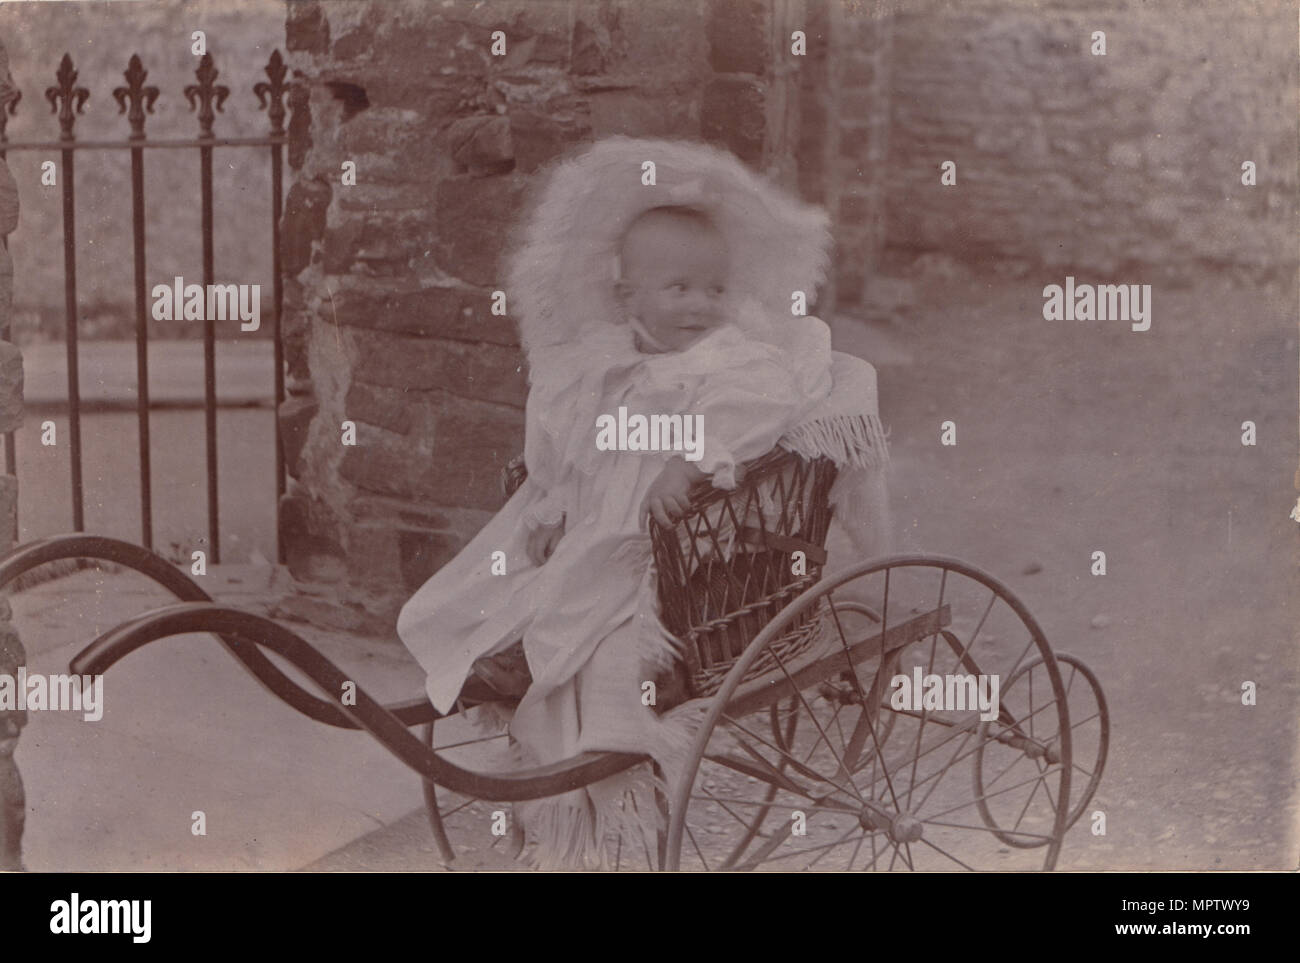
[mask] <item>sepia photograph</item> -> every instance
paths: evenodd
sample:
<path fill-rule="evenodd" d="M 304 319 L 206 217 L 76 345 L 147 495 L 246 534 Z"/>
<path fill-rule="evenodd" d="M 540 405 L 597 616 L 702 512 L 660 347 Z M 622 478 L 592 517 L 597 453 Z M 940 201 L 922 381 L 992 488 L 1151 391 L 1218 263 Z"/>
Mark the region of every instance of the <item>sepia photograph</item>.
<path fill-rule="evenodd" d="M 1300 3 L 1289 0 L 92 0 L 0 4 L 0 869 L 17 873 L 865 872 L 1296 872 L 1300 851 Z M 51 933 L 109 932 L 108 909 L 72 896 L 52 909 Z M 1238 926 L 1230 907 L 1188 906 L 1190 925 Z M 1111 923 L 1142 922 L 1148 896 L 1135 892 Z"/>

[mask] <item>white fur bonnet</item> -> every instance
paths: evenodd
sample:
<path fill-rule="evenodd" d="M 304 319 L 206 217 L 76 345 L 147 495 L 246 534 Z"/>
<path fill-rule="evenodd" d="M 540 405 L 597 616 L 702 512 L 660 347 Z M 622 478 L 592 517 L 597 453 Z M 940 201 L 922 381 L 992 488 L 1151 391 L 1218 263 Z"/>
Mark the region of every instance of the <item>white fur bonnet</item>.
<path fill-rule="evenodd" d="M 511 301 L 525 351 L 576 341 L 593 325 L 613 325 L 619 316 L 613 289 L 615 259 L 620 239 L 633 219 L 648 209 L 665 205 L 686 205 L 706 211 L 726 238 L 732 256 L 729 289 L 750 303 L 745 316 L 767 319 L 790 318 L 793 292 L 802 291 L 810 303 L 827 270 L 831 240 L 826 212 L 794 198 L 744 165 L 738 158 L 724 150 L 694 142 L 616 136 L 599 141 L 554 167 L 523 227 L 519 245 L 510 258 L 508 279 Z M 654 185 L 647 185 L 649 166 L 653 162 Z"/>

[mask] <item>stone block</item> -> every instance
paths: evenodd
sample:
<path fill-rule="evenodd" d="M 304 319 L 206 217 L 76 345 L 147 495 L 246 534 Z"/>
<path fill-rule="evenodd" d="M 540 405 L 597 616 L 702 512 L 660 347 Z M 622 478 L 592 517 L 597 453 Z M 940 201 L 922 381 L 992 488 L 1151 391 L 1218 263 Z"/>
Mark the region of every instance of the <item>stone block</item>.
<path fill-rule="evenodd" d="M 4 240 L 0 238 L 0 326 L 11 324 L 12 317 L 11 313 L 12 307 L 14 273 L 12 259 Z"/>
<path fill-rule="evenodd" d="M 752 165 L 758 165 L 762 159 L 766 126 L 765 109 L 765 87 L 762 83 L 744 78 L 722 77 L 713 80 L 705 87 L 700 118 L 701 135 L 707 141 L 717 143 L 732 151 L 742 160 Z"/>
<path fill-rule="evenodd" d="M 347 511 L 356 522 L 384 523 L 393 528 L 409 528 L 421 530 L 448 530 L 454 527 L 448 513 L 428 507 L 423 501 L 418 503 L 384 496 L 358 495 L 347 502 Z"/>
<path fill-rule="evenodd" d="M 575 21 L 571 41 L 570 68 L 573 73 L 580 75 L 594 75 L 604 71 L 606 63 L 606 52 L 610 43 L 609 31 L 580 18 Z"/>
<path fill-rule="evenodd" d="M 499 173 L 513 167 L 515 155 L 512 139 L 512 121 L 501 115 L 490 115 L 462 118 L 453 122 L 448 128 L 447 135 L 454 162 L 474 173 Z"/>
<path fill-rule="evenodd" d="M 499 473 L 504 463 L 523 446 L 522 413 L 494 406 L 449 402 L 435 405 L 433 447 L 415 444 L 411 440 L 377 429 L 361 434 L 362 444 L 345 450 L 339 475 L 367 493 L 448 506 L 493 510 L 500 508 Z"/>
<path fill-rule="evenodd" d="M 401 530 L 397 533 L 401 568 L 402 584 L 406 593 L 413 593 L 436 572 L 453 559 L 463 546 L 462 541 L 451 533 L 413 530 Z"/>
<path fill-rule="evenodd" d="M 425 84 L 437 78 L 454 76 L 461 80 L 486 81 L 491 60 L 491 26 L 452 19 L 439 11 L 432 11 L 426 2 L 412 5 L 400 4 L 385 5 L 385 18 L 376 25 L 375 48 L 383 53 L 380 64 L 386 72 L 397 72 Z M 484 12 L 491 16 L 493 4 L 487 4 Z"/>
<path fill-rule="evenodd" d="M 26 813 L 26 802 L 24 788 L 13 756 L 21 731 L 29 721 L 26 710 L 0 709 L 0 871 L 9 872 L 22 871 L 21 846 Z M 27 664 L 27 657 L 17 633 L 6 617 L 0 624 L 0 674 L 15 677 L 19 668 Z"/>
<path fill-rule="evenodd" d="M 762 76 L 767 72 L 769 55 L 769 9 L 766 3 L 756 3 L 751 0 L 710 0 L 707 35 L 709 44 L 709 61 L 714 71 L 721 73 L 747 73 Z"/>
<path fill-rule="evenodd" d="M 334 317 L 343 325 L 433 338 L 514 346 L 519 344 L 517 328 L 510 317 L 491 313 L 491 292 L 480 289 L 435 286 L 423 287 L 407 282 L 383 282 L 367 279 L 354 285 L 354 279 L 348 277 L 333 297 Z M 509 291 L 505 305 L 509 308 Z"/>
<path fill-rule="evenodd" d="M 24 419 L 23 395 L 24 381 L 23 359 L 20 349 L 15 345 L 9 342 L 0 341 L 0 432 L 14 431 L 22 426 Z"/>
<path fill-rule="evenodd" d="M 312 519 L 309 501 L 305 495 L 292 491 L 281 497 L 279 505 L 279 538 L 286 555 L 287 566 L 294 579 L 332 584 L 342 581 L 347 575 L 346 553 L 335 539 L 323 531 L 328 527 Z"/>
<path fill-rule="evenodd" d="M 495 15 L 495 27 L 505 31 L 508 39 L 506 62 L 507 67 L 529 63 L 563 65 L 568 62 L 570 51 L 570 15 L 569 4 L 563 2 L 541 3 L 534 2 L 512 3 L 496 0 L 488 6 L 488 13 Z"/>
<path fill-rule="evenodd" d="M 313 179 L 296 181 L 291 187 L 286 198 L 282 222 L 282 269 L 289 277 L 298 274 L 310 263 L 313 243 L 324 237 L 328 207 L 332 196 L 332 188 L 324 181 Z"/>
<path fill-rule="evenodd" d="M 515 107 L 511 109 L 508 120 L 514 147 L 514 158 L 517 169 L 523 173 L 531 173 L 562 154 L 588 137 L 591 130 L 589 122 L 575 111 L 532 110 Z"/>
<path fill-rule="evenodd" d="M 842 195 L 840 205 L 840 217 L 846 222 L 858 225 L 867 225 L 879 211 L 879 199 L 871 194 L 861 194 L 853 193 Z"/>
<path fill-rule="evenodd" d="M 612 135 L 682 137 L 689 136 L 698 124 L 697 118 L 692 117 L 692 100 L 685 96 L 672 94 L 654 95 L 633 91 L 594 92 L 589 99 L 589 105 L 592 131 L 599 137 Z"/>
<path fill-rule="evenodd" d="M 5 162 L 0 162 L 0 236 L 8 235 L 13 232 L 18 223 L 19 199 L 16 184 Z"/>
<path fill-rule="evenodd" d="M 483 178 L 463 176 L 447 179 L 438 186 L 435 202 L 435 212 L 439 262 L 448 272 L 470 283 L 494 288 L 499 286 L 498 261 L 506 231 L 514 223 L 523 195 L 523 183 L 515 177 L 500 176 Z M 520 144 L 516 140 L 516 160 Z"/>
<path fill-rule="evenodd" d="M 398 276 L 407 274 L 413 261 L 424 256 L 434 243 L 433 228 L 426 213 L 417 209 L 409 212 L 393 213 L 375 212 L 368 216 L 351 218 L 329 228 L 326 232 L 322 249 L 322 267 L 326 274 L 346 274 L 358 266 L 362 273 L 384 276 Z"/>
<path fill-rule="evenodd" d="M 365 87 L 368 98 L 375 107 L 414 112 L 424 118 L 445 118 L 457 111 L 473 105 L 475 100 L 482 95 L 485 81 L 481 78 L 474 78 L 456 74 L 435 78 L 416 78 L 390 71 L 365 78 Z"/>
<path fill-rule="evenodd" d="M 521 352 L 511 347 L 486 344 L 470 344 L 365 331 L 358 331 L 361 359 L 354 372 L 354 381 L 370 385 L 417 391 L 442 390 L 459 397 L 522 407 L 528 393 Z"/>
<path fill-rule="evenodd" d="M 374 56 L 376 44 L 375 17 L 366 17 L 361 23 L 341 35 L 334 41 L 330 51 L 331 58 L 337 62 L 345 62 Z M 371 6 L 367 12 L 375 12 L 376 8 Z"/>
<path fill-rule="evenodd" d="M 708 44 L 706 12 L 697 0 L 658 0 L 654 3 L 645 3 L 638 0 L 619 0 L 611 5 L 615 10 L 613 33 L 616 37 L 607 71 L 622 80 L 643 88 L 656 89 L 673 86 L 692 87 L 700 82 L 708 68 Z"/>
<path fill-rule="evenodd" d="M 315 397 L 305 396 L 288 397 L 278 408 L 277 415 L 286 470 L 292 475 L 298 476 L 298 462 L 303 448 L 306 442 L 311 424 L 319 410 L 319 405 Z"/>
<path fill-rule="evenodd" d="M 847 87 L 869 88 L 874 85 L 877 71 L 876 59 L 852 50 L 842 60 L 842 83 Z"/>
<path fill-rule="evenodd" d="M 408 434 L 412 425 L 411 411 L 406 407 L 410 402 L 401 389 L 384 389 L 354 381 L 345 399 L 344 418 L 377 426 L 399 434 Z"/>
<path fill-rule="evenodd" d="M 839 150 L 842 158 L 856 164 L 865 163 L 873 140 L 873 130 L 869 125 L 841 125 Z"/>
<path fill-rule="evenodd" d="M 13 537 L 15 526 L 18 495 L 18 480 L 14 475 L 0 474 L 0 555 L 7 553 L 15 547 Z M 0 625 L 6 619 L 0 617 Z"/>
<path fill-rule="evenodd" d="M 325 54 L 329 48 L 330 34 L 329 24 L 320 4 L 313 2 L 298 2 L 287 5 L 286 30 L 286 48 L 290 51 L 301 51 L 314 54 Z"/>
<path fill-rule="evenodd" d="M 287 125 L 287 160 L 291 170 L 301 170 L 307 154 L 313 146 L 311 134 L 312 115 L 310 105 L 310 85 L 303 81 L 302 72 L 294 70 L 293 75 L 294 84 L 290 89 L 287 99 L 289 114 Z"/>

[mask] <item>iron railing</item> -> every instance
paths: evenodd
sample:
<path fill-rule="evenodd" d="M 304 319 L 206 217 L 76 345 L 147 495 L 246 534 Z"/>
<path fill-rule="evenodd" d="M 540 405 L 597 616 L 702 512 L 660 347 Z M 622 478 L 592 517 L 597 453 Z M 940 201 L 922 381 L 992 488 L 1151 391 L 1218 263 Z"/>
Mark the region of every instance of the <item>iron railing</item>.
<path fill-rule="evenodd" d="M 77 317 L 75 182 L 75 152 L 83 149 L 131 150 L 137 397 L 143 546 L 153 548 L 149 415 L 148 356 L 144 159 L 147 148 L 199 150 L 202 215 L 202 267 L 205 292 L 214 282 L 213 152 L 215 148 L 270 148 L 273 305 L 274 396 L 277 409 L 285 398 L 283 351 L 280 326 L 283 300 L 280 242 L 283 182 L 282 151 L 285 140 L 286 65 L 277 49 L 263 70 L 268 79 L 255 84 L 252 91 L 269 120 L 269 131 L 264 137 L 216 137 L 213 124 L 231 90 L 216 82 L 219 73 L 210 54 L 204 54 L 195 72 L 196 81 L 182 91 L 199 124 L 197 139 L 149 139 L 145 132 L 146 114 L 152 113 L 161 91 L 145 83 L 148 73 L 138 55 L 133 55 L 124 73 L 126 84 L 111 92 L 131 130 L 126 140 L 77 140 L 74 125 L 90 95 L 89 89 L 77 85 L 78 73 L 69 54 L 63 55 L 54 84 L 44 92 L 62 130 L 57 141 L 8 141 L 5 131 L 8 116 L 15 114 L 22 92 L 16 91 L 7 104 L 0 103 L 0 159 L 10 150 L 59 150 L 62 156 L 62 206 L 69 419 L 73 529 L 84 531 Z M 216 419 L 215 320 L 205 311 L 204 332 L 204 393 L 209 557 L 214 564 L 220 561 Z M 285 490 L 285 468 L 278 421 L 276 417 L 275 448 L 277 557 L 284 562 L 284 546 L 279 544 L 278 503 Z M 5 436 L 6 473 L 15 474 L 14 435 Z"/>

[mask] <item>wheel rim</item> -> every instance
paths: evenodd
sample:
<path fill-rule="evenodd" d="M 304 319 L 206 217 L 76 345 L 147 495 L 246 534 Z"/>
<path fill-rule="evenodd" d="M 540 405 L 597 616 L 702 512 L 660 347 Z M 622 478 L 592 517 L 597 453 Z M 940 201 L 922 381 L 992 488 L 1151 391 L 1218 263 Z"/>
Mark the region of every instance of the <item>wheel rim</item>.
<path fill-rule="evenodd" d="M 796 599 L 759 633 L 723 683 L 696 738 L 684 776 L 674 788 L 668 842 L 668 868 L 813 869 L 1050 869 L 1055 865 L 1068 814 L 1056 801 L 1070 798 L 1070 725 L 1061 674 L 1037 623 L 1015 596 L 997 580 L 962 561 L 938 556 L 899 556 L 866 563 L 829 577 Z M 991 696 L 993 676 L 1015 680 L 1022 666 L 1032 661 L 1057 699 L 1051 709 L 1061 736 L 1052 758 L 1021 786 L 1004 779 L 982 791 L 969 774 L 983 740 L 1024 727 L 1005 707 L 997 718 L 982 720 L 993 708 L 962 707 L 962 675 Z M 821 648 L 763 678 L 787 685 L 786 703 L 798 717 L 793 744 L 785 746 L 759 729 L 756 712 L 735 714 L 758 683 L 740 684 L 748 665 L 794 618 L 816 604 L 824 627 Z M 843 663 L 853 662 L 857 701 L 837 708 L 816 685 L 800 690 L 794 683 L 838 648 L 844 649 Z M 919 668 L 921 678 L 954 676 L 947 691 L 957 699 L 951 706 L 893 706 L 895 676 L 914 677 Z M 1043 798 L 1016 828 L 990 823 L 980 813 L 993 799 L 1036 783 Z M 845 613 L 862 614 L 864 600 L 877 610 L 882 622 L 866 634 L 846 623 Z M 724 827 L 698 825 L 706 807 L 724 802 L 733 813 Z M 999 834 L 1034 844 L 1035 853 L 1007 845 Z M 719 771 L 730 771 L 729 796 L 719 794 Z M 1022 750 L 1040 753 L 1041 747 L 1025 734 Z M 937 627 L 939 612 L 948 612 L 952 625 Z M 862 657 L 870 638 L 878 643 L 870 656 Z"/>
<path fill-rule="evenodd" d="M 1108 753 L 1109 727 L 1108 709 L 1099 680 L 1087 665 L 1073 655 L 1057 654 L 1056 660 L 1063 676 L 1070 728 L 1072 778 L 1066 822 L 1067 830 L 1079 820 L 1099 785 Z M 990 798 L 989 793 L 1004 774 L 1015 750 L 1004 744 L 1007 734 L 994 724 L 994 731 L 981 743 L 974 760 L 975 789 L 980 798 L 979 809 L 986 824 L 1000 831 L 996 834 L 1008 845 L 1029 849 L 1042 844 L 1022 839 L 1003 830 L 1016 828 L 1010 800 Z M 1020 711 L 1032 722 L 1039 719 L 1036 740 L 1045 744 L 1049 761 L 1058 742 L 1052 730 L 1044 731 L 1042 723 L 1055 717 L 1042 711 L 1046 704 L 1045 664 L 1036 658 L 1020 668 L 1007 685 L 1006 693 L 1020 703 Z"/>

